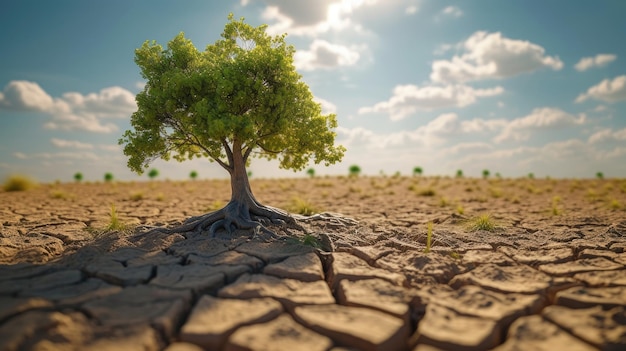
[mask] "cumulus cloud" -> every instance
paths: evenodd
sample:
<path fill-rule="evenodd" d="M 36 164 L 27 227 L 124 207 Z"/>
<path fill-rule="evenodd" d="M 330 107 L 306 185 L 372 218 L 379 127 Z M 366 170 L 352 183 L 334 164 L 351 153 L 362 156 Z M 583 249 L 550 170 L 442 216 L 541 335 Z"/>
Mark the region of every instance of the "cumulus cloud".
<path fill-rule="evenodd" d="M 614 78 L 615 79 L 605 79 L 596 85 L 589 88 L 586 93 L 584 93 L 578 96 L 575 101 L 579 103 L 589 99 L 599 100 L 611 103 L 626 100 L 626 75 L 622 75 Z"/>
<path fill-rule="evenodd" d="M 0 109 L 8 109 L 22 111 L 41 112 L 53 118 L 43 126 L 50 129 L 67 130 L 80 130 L 103 133 L 109 133 L 119 129 L 114 123 L 101 121 L 110 118 L 128 118 L 136 109 L 136 104 L 134 100 L 134 94 L 120 87 L 111 87 L 103 89 L 99 92 L 85 95 L 75 92 L 64 93 L 61 98 L 53 98 L 35 82 L 25 81 L 11 81 L 0 94 Z"/>
<path fill-rule="evenodd" d="M 297 69 L 308 71 L 318 69 L 331 69 L 343 66 L 350 66 L 355 64 L 359 61 L 360 55 L 357 50 L 340 45 L 330 43 L 324 40 L 317 39 L 313 41 L 308 50 L 302 51 L 297 51 L 294 55 L 294 63 Z"/>
<path fill-rule="evenodd" d="M 395 121 L 403 119 L 419 110 L 432 110 L 440 108 L 458 107 L 462 107 L 470 105 L 476 102 L 478 98 L 494 96 L 504 93 L 504 89 L 500 87 L 485 89 L 477 89 L 469 86 L 456 84 L 444 86 L 436 85 L 429 85 L 421 87 L 414 85 L 400 85 L 395 87 L 393 91 L 393 95 L 389 100 L 378 103 L 370 107 L 363 107 L 358 110 L 359 114 L 372 113 L 385 113 L 389 115 L 390 119 Z"/>
<path fill-rule="evenodd" d="M 59 152 L 55 153 L 47 152 L 28 154 L 25 154 L 21 152 L 16 152 L 12 155 L 19 159 L 24 159 L 55 160 L 59 159 L 70 160 L 82 160 L 95 161 L 101 158 L 93 152 L 81 151 L 77 151 L 75 152 Z"/>
<path fill-rule="evenodd" d="M 602 67 L 607 65 L 611 62 L 615 61 L 617 59 L 617 55 L 611 54 L 599 54 L 594 57 L 587 57 L 581 58 L 579 62 L 574 65 L 574 68 L 579 71 L 585 71 L 591 68 L 598 67 Z"/>
<path fill-rule="evenodd" d="M 451 60 L 437 60 L 433 62 L 430 78 L 436 82 L 463 82 L 477 80 L 506 78 L 547 67 L 559 71 L 563 66 L 562 61 L 556 56 L 547 56 L 543 47 L 528 41 L 505 38 L 500 32 L 492 33 L 478 31 L 461 44 L 465 52 L 461 55 L 454 55 Z"/>
<path fill-rule="evenodd" d="M 626 141 L 626 128 L 619 130 L 615 131 L 610 129 L 603 129 L 594 133 L 589 137 L 588 142 L 591 144 L 595 144 L 604 142 L 615 141 L 622 141 L 620 142 Z"/>
<path fill-rule="evenodd" d="M 269 34 L 281 34 L 287 32 L 291 35 L 308 36 L 314 37 L 330 30 L 342 30 L 346 28 L 358 28 L 360 27 L 352 22 L 350 15 L 359 8 L 376 4 L 378 0 L 330 0 L 308 1 L 276 0 L 265 0 L 267 6 L 262 14 L 262 18 L 266 21 L 271 22 L 267 30 Z"/>
<path fill-rule="evenodd" d="M 73 140 L 67 140 L 61 139 L 53 138 L 52 137 L 51 142 L 54 146 L 61 148 L 87 149 L 92 149 L 94 148 L 92 144 L 86 143 L 81 142 Z"/>
<path fill-rule="evenodd" d="M 575 116 L 565 112 L 557 108 L 546 107 L 534 109 L 529 115 L 520 118 L 514 119 L 507 123 L 500 134 L 493 140 L 498 143 L 508 140 L 519 141 L 527 140 L 533 131 L 548 129 L 562 128 L 575 125 L 581 125 L 585 123 L 586 119 L 585 115 Z"/>

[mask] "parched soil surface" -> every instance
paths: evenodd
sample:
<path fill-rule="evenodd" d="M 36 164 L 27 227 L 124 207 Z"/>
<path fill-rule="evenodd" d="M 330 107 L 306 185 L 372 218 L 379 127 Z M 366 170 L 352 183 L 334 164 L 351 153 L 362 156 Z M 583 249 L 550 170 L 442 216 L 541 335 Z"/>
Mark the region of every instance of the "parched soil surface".
<path fill-rule="evenodd" d="M 231 194 L 228 181 L 162 181 L 134 183 L 42 185 L 27 192 L 0 192 L 0 350 L 527 350 L 626 350 L 626 180 L 473 179 L 380 177 L 253 180 L 251 186 L 259 202 L 294 212 L 312 211 L 321 215 L 299 219 L 305 231 L 281 227 L 270 228 L 289 238 L 266 243 L 243 232 L 211 238 L 204 233 L 142 234 L 156 226 L 173 226 L 187 219 L 225 206 Z M 495 228 L 477 228 L 475 219 L 483 215 Z M 112 208 L 121 227 L 113 228 Z"/>

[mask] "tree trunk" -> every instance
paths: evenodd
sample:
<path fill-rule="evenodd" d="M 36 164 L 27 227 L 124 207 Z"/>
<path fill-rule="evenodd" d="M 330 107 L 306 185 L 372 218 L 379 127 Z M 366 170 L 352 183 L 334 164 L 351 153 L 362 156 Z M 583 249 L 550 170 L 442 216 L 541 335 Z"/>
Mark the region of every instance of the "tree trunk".
<path fill-rule="evenodd" d="M 231 179 L 231 203 L 237 203 L 241 206 L 253 207 L 258 204 L 252 193 L 247 172 L 246 167 L 241 148 L 241 144 L 237 142 L 234 142 L 232 152 L 232 170 L 230 171 Z"/>

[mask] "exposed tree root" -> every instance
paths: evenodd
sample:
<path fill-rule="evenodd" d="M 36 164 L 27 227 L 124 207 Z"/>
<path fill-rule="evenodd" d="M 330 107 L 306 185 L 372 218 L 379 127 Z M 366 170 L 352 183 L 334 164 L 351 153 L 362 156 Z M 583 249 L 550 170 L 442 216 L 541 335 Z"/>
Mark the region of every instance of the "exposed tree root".
<path fill-rule="evenodd" d="M 232 201 L 222 209 L 202 215 L 189 218 L 183 224 L 172 227 L 141 227 L 146 231 L 136 236 L 136 238 L 144 237 L 156 232 L 171 234 L 177 233 L 181 234 L 188 233 L 206 233 L 211 237 L 215 237 L 224 230 L 228 236 L 239 230 L 249 232 L 255 237 L 266 241 L 280 239 L 285 239 L 284 235 L 277 234 L 271 227 L 294 229 L 308 235 L 310 231 L 302 225 L 310 225 L 333 229 L 345 228 L 359 224 L 356 220 L 332 213 L 325 213 L 308 216 L 290 214 L 282 210 L 268 206 L 260 205 L 255 201 L 245 202 Z"/>

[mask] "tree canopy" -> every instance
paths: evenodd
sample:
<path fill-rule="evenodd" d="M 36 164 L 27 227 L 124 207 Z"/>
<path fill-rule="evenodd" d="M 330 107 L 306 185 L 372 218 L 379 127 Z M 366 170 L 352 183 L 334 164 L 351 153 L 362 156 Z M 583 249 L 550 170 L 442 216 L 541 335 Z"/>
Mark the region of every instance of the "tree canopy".
<path fill-rule="evenodd" d="M 183 161 L 197 157 L 206 157 L 218 163 L 232 174 L 235 170 L 239 154 L 246 165 L 250 156 L 278 160 L 282 169 L 303 170 L 311 160 L 328 165 L 341 159 L 345 150 L 342 146 L 334 146 L 336 122 L 335 114 L 322 115 L 320 104 L 316 103 L 308 86 L 302 81 L 293 64 L 294 47 L 285 43 L 285 35 L 271 36 L 265 33 L 266 25 L 254 27 L 230 15 L 220 39 L 200 52 L 182 32 L 172 39 L 165 48 L 153 41 L 147 41 L 135 51 L 135 60 L 146 83 L 144 89 L 136 97 L 138 110 L 132 115 L 131 123 L 134 130 L 127 130 L 119 142 L 125 145 L 124 152 L 129 157 L 128 167 L 140 174 L 156 159 Z"/>

